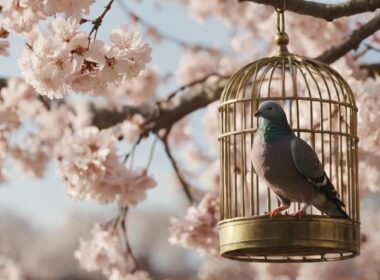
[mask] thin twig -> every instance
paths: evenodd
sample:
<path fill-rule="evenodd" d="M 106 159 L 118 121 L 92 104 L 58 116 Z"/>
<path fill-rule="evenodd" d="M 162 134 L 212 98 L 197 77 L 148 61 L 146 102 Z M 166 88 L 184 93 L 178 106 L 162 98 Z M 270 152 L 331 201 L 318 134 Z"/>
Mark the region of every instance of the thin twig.
<path fill-rule="evenodd" d="M 177 94 L 183 91 L 188 88 L 192 87 L 198 84 L 201 84 L 207 81 L 210 77 L 215 76 L 222 77 L 226 77 L 217 73 L 213 73 L 215 72 L 208 74 L 205 76 L 199 79 L 193 81 L 189 83 L 178 88 L 172 92 L 168 94 L 165 101 L 169 101 L 174 98 Z"/>
<path fill-rule="evenodd" d="M 351 16 L 357 14 L 368 12 L 372 12 L 379 8 L 380 8 L 380 0 L 356 0 L 346 1 L 339 3 L 329 4 L 331 3 L 323 3 L 311 1 L 299 0 L 281 0 L 283 1 L 275 0 L 239 0 L 239 2 L 252 2 L 266 5 L 274 7 L 278 7 L 281 3 L 285 2 L 286 3 L 280 7 L 284 9 L 293 12 L 300 14 L 307 15 L 315 17 L 324 19 L 328 21 L 347 16 Z"/>
<path fill-rule="evenodd" d="M 136 148 L 140 143 L 145 136 L 144 132 L 143 134 L 142 132 L 139 137 L 135 143 L 133 145 L 131 149 L 125 156 L 123 160 L 124 165 L 125 164 L 130 156 L 134 153 Z"/>
<path fill-rule="evenodd" d="M 353 57 L 355 61 L 359 59 L 365 55 L 370 51 L 372 51 L 380 53 L 380 48 L 372 45 L 368 43 L 363 43 L 364 49 L 363 49 L 358 52 L 357 51 Z"/>
<path fill-rule="evenodd" d="M 119 215 L 120 219 L 119 218 L 121 228 L 123 232 L 122 232 L 124 239 L 125 245 L 128 252 L 128 254 L 131 258 L 134 264 L 134 266 L 132 270 L 131 269 L 131 274 L 133 274 L 139 267 L 137 260 L 134 255 L 131 248 L 128 237 L 126 225 L 127 221 L 127 215 L 129 209 L 127 205 L 126 207 L 121 207 L 119 211 Z"/>
<path fill-rule="evenodd" d="M 161 139 L 162 142 L 164 146 L 164 149 L 171 163 L 182 186 L 186 196 L 191 205 L 192 204 L 196 201 L 195 200 L 191 191 L 191 187 L 187 182 L 179 169 L 178 165 L 172 154 L 171 150 L 168 143 L 168 136 L 170 132 L 170 128 L 169 130 L 167 130 L 165 134 Z"/>
<path fill-rule="evenodd" d="M 353 56 L 353 59 L 356 60 L 358 60 L 369 52 L 370 49 L 367 46 L 365 49 L 358 51 L 357 50 Z"/>
<path fill-rule="evenodd" d="M 377 15 L 372 19 L 365 24 L 354 30 L 347 39 L 345 39 L 342 43 L 327 50 L 317 57 L 316 59 L 326 63 L 330 64 L 342 57 L 350 51 L 358 48 L 361 42 L 374 33 L 380 29 L 380 15 Z"/>
<path fill-rule="evenodd" d="M 155 137 L 154 141 L 153 139 L 153 143 L 151 147 L 148 159 L 146 166 L 146 170 L 148 170 L 152 162 L 153 158 L 156 145 L 158 137 Z"/>
<path fill-rule="evenodd" d="M 187 115 L 186 110 L 179 110 L 175 112 L 171 110 L 180 102 L 183 101 L 191 100 L 195 106 L 201 105 L 199 108 L 203 107 L 201 104 L 204 101 L 211 99 L 214 101 L 218 99 L 228 77 L 213 73 L 202 78 L 194 81 L 177 89 L 172 92 L 164 99 L 156 102 L 155 106 L 150 110 L 152 117 L 146 116 L 147 121 L 144 123 L 143 127 L 148 131 L 158 132 L 160 129 L 164 129 L 168 130 L 176 121 Z M 218 75 L 220 79 L 210 85 L 204 82 L 212 75 Z M 193 92 L 188 92 L 185 94 L 179 96 L 177 102 L 171 102 L 178 94 L 188 88 L 193 88 Z M 197 100 L 192 100 L 192 96 L 199 91 L 203 94 L 198 96 Z M 198 85 L 202 85 L 197 89 L 194 87 Z M 172 117 L 177 119 L 173 122 Z M 165 113 L 171 111 L 169 115 Z M 167 118 L 163 116 L 167 115 L 169 117 Z"/>
<path fill-rule="evenodd" d="M 93 26 L 88 36 L 90 40 L 92 34 L 95 32 L 94 38 L 94 42 L 95 41 L 97 33 L 98 30 L 101 25 L 104 18 L 107 13 L 111 8 L 112 4 L 113 4 L 114 0 L 110 0 L 108 4 L 105 6 L 103 11 L 101 15 L 96 18 L 96 19 L 92 21 Z"/>
<path fill-rule="evenodd" d="M 380 74 L 380 63 L 375 63 L 371 64 L 365 64 L 359 65 L 360 69 L 366 69 L 364 70 L 368 71 L 369 76 L 373 78 L 379 76 Z"/>
<path fill-rule="evenodd" d="M 363 44 L 367 49 L 372 50 L 376 52 L 379 52 L 380 54 L 380 48 L 378 47 L 376 47 L 370 44 L 366 43 Z"/>

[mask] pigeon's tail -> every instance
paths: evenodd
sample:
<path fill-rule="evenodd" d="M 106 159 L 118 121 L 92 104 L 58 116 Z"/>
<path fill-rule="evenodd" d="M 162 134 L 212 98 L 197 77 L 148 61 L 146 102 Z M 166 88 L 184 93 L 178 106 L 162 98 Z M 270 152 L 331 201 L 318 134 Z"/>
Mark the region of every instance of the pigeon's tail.
<path fill-rule="evenodd" d="M 340 200 L 339 196 L 331 182 L 326 175 L 325 175 L 327 179 L 326 181 L 328 181 L 323 185 L 319 186 L 320 193 L 324 195 L 326 199 L 322 200 L 323 202 L 316 205 L 314 205 L 317 209 L 323 212 L 329 216 L 330 217 L 348 219 L 350 219 L 349 215 L 347 214 L 343 208 L 346 205 Z"/>
<path fill-rule="evenodd" d="M 332 201 L 328 199 L 323 203 L 318 205 L 314 205 L 317 209 L 328 215 L 330 217 L 337 218 L 350 219 L 350 218 L 343 208 Z"/>

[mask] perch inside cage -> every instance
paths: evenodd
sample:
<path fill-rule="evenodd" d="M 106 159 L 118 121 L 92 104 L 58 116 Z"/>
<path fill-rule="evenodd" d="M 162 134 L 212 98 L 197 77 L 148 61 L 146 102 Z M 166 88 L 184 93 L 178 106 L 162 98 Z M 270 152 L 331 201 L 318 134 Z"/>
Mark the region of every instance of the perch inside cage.
<path fill-rule="evenodd" d="M 339 73 L 327 65 L 318 61 L 289 53 L 287 49 L 288 38 L 283 27 L 283 11 L 278 10 L 278 29 L 276 40 L 280 51 L 272 57 L 264 58 L 247 65 L 234 74 L 222 93 L 219 110 L 220 115 L 221 197 L 220 246 L 221 255 L 227 258 L 244 261 L 283 262 L 298 262 L 338 260 L 354 257 L 359 254 L 360 248 L 357 144 L 357 110 L 352 92 L 349 86 Z M 279 206 L 279 202 L 276 196 L 258 176 L 251 163 L 251 152 L 259 122 L 254 115 L 261 102 L 271 100 L 281 104 L 286 113 L 290 127 L 294 134 L 307 142 L 313 148 L 344 205 L 344 210 L 350 219 L 333 218 L 311 206 L 302 218 L 285 215 L 270 218 L 266 213 Z M 292 203 L 288 213 L 300 210 L 300 203 Z"/>

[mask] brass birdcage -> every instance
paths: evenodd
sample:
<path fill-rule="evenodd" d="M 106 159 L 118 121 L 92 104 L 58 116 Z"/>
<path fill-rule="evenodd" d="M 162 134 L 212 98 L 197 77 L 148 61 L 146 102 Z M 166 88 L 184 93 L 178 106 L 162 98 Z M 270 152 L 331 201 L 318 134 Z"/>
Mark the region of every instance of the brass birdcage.
<path fill-rule="evenodd" d="M 329 66 L 321 62 L 292 54 L 287 50 L 288 38 L 284 30 L 284 10 L 276 9 L 278 17 L 276 41 L 280 49 L 274 56 L 258 60 L 243 67 L 232 76 L 222 94 L 219 108 L 221 133 L 219 138 L 221 162 L 221 220 L 219 224 L 220 238 L 220 252 L 223 257 L 241 261 L 274 262 L 307 262 L 339 260 L 355 257 L 360 251 L 360 226 L 359 219 L 357 110 L 353 94 L 348 84 L 339 73 Z M 293 132 L 312 146 L 345 205 L 345 210 L 351 219 L 331 218 L 312 207 L 302 218 L 285 215 L 270 218 L 266 213 L 279 204 L 276 197 L 259 178 L 253 169 L 250 157 L 254 136 L 258 126 L 258 120 L 253 116 L 259 105 L 264 100 L 274 100 L 282 104 Z M 289 212 L 301 209 L 299 203 L 293 203 Z"/>

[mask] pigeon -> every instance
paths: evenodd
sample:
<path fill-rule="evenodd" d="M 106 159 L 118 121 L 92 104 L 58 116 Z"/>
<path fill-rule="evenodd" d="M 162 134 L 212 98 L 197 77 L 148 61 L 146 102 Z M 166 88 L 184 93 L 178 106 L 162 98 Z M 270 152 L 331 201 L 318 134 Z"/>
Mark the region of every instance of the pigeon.
<path fill-rule="evenodd" d="M 350 219 L 348 215 L 343 208 L 345 206 L 325 172 L 321 163 L 314 150 L 303 140 L 295 135 L 292 131 L 288 123 L 286 115 L 282 107 L 277 103 L 273 101 L 266 101 L 261 103 L 257 111 L 254 116 L 259 118 L 259 126 L 254 138 L 253 147 L 251 153 L 251 158 L 254 169 L 258 176 L 264 180 L 271 191 L 275 193 L 280 202 L 279 207 L 266 213 L 271 217 L 281 214 L 290 207 L 291 202 L 297 202 L 301 203 L 302 208 L 291 215 L 301 218 L 300 217 L 306 214 L 307 208 L 312 205 L 330 217 L 337 218 Z"/>

